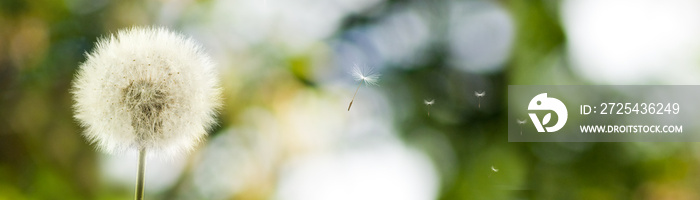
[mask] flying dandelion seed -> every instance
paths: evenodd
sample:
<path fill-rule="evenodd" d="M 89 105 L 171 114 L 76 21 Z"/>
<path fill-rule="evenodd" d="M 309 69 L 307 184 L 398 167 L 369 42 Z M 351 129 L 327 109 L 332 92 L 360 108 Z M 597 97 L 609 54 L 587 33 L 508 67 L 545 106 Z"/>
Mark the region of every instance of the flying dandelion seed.
<path fill-rule="evenodd" d="M 365 85 L 377 85 L 378 81 L 379 81 L 380 75 L 379 73 L 375 72 L 373 68 L 365 69 L 357 65 L 356 64 L 353 68 L 352 75 L 353 76 L 355 80 L 360 82 L 352 99 L 349 105 L 348 110 L 349 111 L 354 101 L 354 99 L 357 94 L 362 83 L 365 83 Z"/>
<path fill-rule="evenodd" d="M 480 101 L 481 97 L 483 97 L 487 94 L 485 93 L 487 92 L 483 91 L 480 93 L 476 91 L 475 90 L 475 95 L 478 99 L 479 103 L 478 106 L 480 109 Z"/>
<path fill-rule="evenodd" d="M 493 172 L 489 174 L 489 179 L 491 175 L 498 172 L 500 170 L 498 169 L 493 166 L 491 166 L 491 171 Z"/>
<path fill-rule="evenodd" d="M 435 102 L 435 100 L 434 99 L 430 99 L 430 100 L 425 99 L 424 102 L 425 105 L 428 106 L 428 110 L 427 113 L 429 117 L 430 115 L 430 108 Z"/>
<path fill-rule="evenodd" d="M 75 117 L 85 129 L 83 136 L 92 143 L 96 143 L 99 150 L 109 153 L 116 153 L 128 150 L 138 150 L 139 156 L 135 199 L 142 199 L 146 150 L 149 154 L 170 157 L 192 150 L 196 144 L 200 142 L 215 122 L 214 116 L 220 104 L 220 91 L 213 63 L 200 46 L 192 40 L 163 28 L 132 28 L 119 31 L 114 35 L 99 39 L 94 50 L 86 55 L 87 60 L 80 65 L 72 86 L 74 101 Z"/>
<path fill-rule="evenodd" d="M 520 133 L 522 136 L 522 125 L 526 123 L 527 121 L 528 120 L 524 120 L 516 119 L 516 120 L 520 127 Z"/>

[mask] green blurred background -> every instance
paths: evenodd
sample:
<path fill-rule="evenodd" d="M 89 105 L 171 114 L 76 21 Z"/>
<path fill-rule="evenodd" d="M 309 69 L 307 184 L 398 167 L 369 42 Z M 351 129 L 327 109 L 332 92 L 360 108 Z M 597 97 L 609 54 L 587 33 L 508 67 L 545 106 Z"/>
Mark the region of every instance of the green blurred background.
<path fill-rule="evenodd" d="M 531 1 L 441 0 L 417 1 L 387 0 L 149 0 L 145 1 L 73 0 L 1 0 L 0 5 L 0 199 L 132 199 L 137 154 L 109 155 L 96 151 L 95 146 L 87 143 L 72 115 L 70 88 L 74 73 L 98 38 L 130 26 L 163 26 L 188 35 L 202 44 L 218 65 L 226 102 L 219 116 L 219 125 L 195 151 L 184 157 L 148 160 L 145 197 L 149 199 L 416 199 L 700 199 L 700 148 L 692 143 L 508 143 L 507 133 L 507 85 L 634 84 L 700 84 L 700 2 L 683 0 L 659 1 L 562 1 L 540 0 Z M 355 64 L 371 67 L 382 74 L 379 86 L 361 87 L 350 112 L 345 111 L 358 83 L 349 74 Z M 473 92 L 486 91 L 486 96 L 478 100 Z M 428 108 L 422 102 L 434 98 L 436 103 Z"/>

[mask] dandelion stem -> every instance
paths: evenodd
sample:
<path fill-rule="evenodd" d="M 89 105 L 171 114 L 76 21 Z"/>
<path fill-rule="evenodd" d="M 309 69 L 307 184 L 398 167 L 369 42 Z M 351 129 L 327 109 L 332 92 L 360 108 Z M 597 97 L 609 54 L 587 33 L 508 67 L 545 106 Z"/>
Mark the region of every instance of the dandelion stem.
<path fill-rule="evenodd" d="M 137 178 L 135 190 L 135 198 L 136 200 L 140 200 L 144 199 L 144 182 L 145 162 L 146 151 L 144 147 L 139 150 L 139 158 L 138 165 Z"/>
<path fill-rule="evenodd" d="M 349 111 L 351 107 L 355 97 L 359 90 L 359 89 L 363 82 L 361 80 L 360 83 L 357 88 L 355 94 L 354 94 L 352 99 L 349 105 L 348 110 Z"/>

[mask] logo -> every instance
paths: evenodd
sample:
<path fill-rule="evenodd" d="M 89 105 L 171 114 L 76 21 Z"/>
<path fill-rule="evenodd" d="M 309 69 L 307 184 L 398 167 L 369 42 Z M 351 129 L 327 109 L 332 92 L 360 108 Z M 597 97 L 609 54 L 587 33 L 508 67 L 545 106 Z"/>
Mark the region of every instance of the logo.
<path fill-rule="evenodd" d="M 568 116 L 568 112 L 565 105 L 559 100 L 555 98 L 547 97 L 547 93 L 542 93 L 535 96 L 530 102 L 528 106 L 528 110 L 549 110 L 554 112 L 558 117 L 557 123 L 552 126 L 547 127 L 543 127 L 550 122 L 551 117 L 551 113 L 547 113 L 542 119 L 541 122 L 535 113 L 528 113 L 530 117 L 538 132 L 555 132 L 561 129 L 565 124 L 567 120 Z"/>

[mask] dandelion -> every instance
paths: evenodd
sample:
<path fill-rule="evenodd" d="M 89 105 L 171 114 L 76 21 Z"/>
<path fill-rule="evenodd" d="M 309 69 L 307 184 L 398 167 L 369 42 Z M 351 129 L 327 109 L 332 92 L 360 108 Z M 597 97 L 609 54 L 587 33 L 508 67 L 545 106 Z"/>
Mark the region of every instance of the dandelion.
<path fill-rule="evenodd" d="M 475 95 L 478 99 L 479 103 L 478 106 L 480 109 L 480 101 L 481 97 L 483 97 L 487 94 L 485 93 L 487 92 L 483 91 L 480 93 L 476 91 L 475 90 Z"/>
<path fill-rule="evenodd" d="M 375 72 L 373 68 L 369 68 L 368 70 L 361 68 L 357 65 L 356 64 L 353 68 L 352 75 L 353 76 L 355 80 L 360 82 L 352 99 L 349 105 L 348 110 L 349 111 L 354 101 L 354 99 L 357 94 L 362 83 L 365 83 L 365 85 L 377 85 L 378 82 L 380 77 L 380 74 Z"/>
<path fill-rule="evenodd" d="M 434 99 L 430 99 L 430 100 L 425 99 L 424 102 L 425 105 L 428 106 L 428 117 L 430 114 L 430 108 L 435 102 L 435 100 Z"/>
<path fill-rule="evenodd" d="M 83 136 L 92 143 L 96 143 L 98 149 L 108 153 L 117 153 L 129 150 L 138 150 L 139 159 L 135 199 L 143 199 L 143 184 L 146 150 L 151 155 L 175 156 L 193 149 L 196 144 L 201 141 L 215 122 L 214 116 L 220 104 L 220 91 L 213 64 L 200 46 L 190 39 L 162 28 L 130 28 L 99 40 L 94 50 L 86 55 L 87 60 L 81 64 L 73 84 L 72 92 L 74 99 L 75 117 L 85 129 Z"/>
<path fill-rule="evenodd" d="M 492 165 L 491 168 L 492 173 L 489 174 L 489 179 L 490 177 L 493 173 L 496 173 L 500 170 L 496 168 Z"/>
<path fill-rule="evenodd" d="M 516 119 L 516 120 L 520 127 L 520 133 L 522 136 L 522 125 L 526 123 L 527 121 L 528 120 L 524 120 Z"/>

